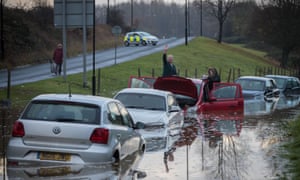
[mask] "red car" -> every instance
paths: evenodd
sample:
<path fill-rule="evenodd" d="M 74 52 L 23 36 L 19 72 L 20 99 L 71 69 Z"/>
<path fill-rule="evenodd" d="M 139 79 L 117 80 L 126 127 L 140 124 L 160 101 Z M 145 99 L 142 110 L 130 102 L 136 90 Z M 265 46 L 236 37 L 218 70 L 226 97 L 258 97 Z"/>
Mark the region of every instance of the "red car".
<path fill-rule="evenodd" d="M 242 89 L 240 85 L 236 83 L 225 83 L 221 82 L 217 83 L 213 83 L 212 89 L 209 89 L 207 79 L 201 79 L 187 78 L 176 76 L 160 77 L 156 78 L 152 77 L 137 77 L 131 76 L 128 85 L 130 87 L 137 87 L 152 88 L 162 90 L 170 91 L 174 93 L 181 107 L 189 112 L 200 114 L 203 116 L 219 116 L 223 112 L 227 117 L 232 115 L 232 117 L 243 115 L 244 111 L 244 99 L 242 93 Z"/>

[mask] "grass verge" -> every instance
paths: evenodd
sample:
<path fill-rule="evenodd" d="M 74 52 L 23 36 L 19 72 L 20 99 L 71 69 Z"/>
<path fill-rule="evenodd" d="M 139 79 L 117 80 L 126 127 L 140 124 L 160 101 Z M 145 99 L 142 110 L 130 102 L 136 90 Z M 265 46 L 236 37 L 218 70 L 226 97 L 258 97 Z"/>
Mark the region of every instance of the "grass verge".
<path fill-rule="evenodd" d="M 197 38 L 189 42 L 188 46 L 183 45 L 169 49 L 169 53 L 174 55 L 174 62 L 181 75 L 179 76 L 199 77 L 207 73 L 207 68 L 213 66 L 220 70 L 222 81 L 226 81 L 230 71 L 230 69 L 240 69 L 241 75 L 254 75 L 256 67 L 265 67 L 276 66 L 264 58 L 264 53 L 252 50 L 251 51 L 246 49 L 241 46 L 232 45 L 224 43 L 220 44 L 213 40 L 206 38 Z M 124 63 L 115 65 L 101 69 L 100 76 L 100 95 L 103 96 L 111 97 L 118 91 L 127 86 L 128 79 L 130 75 L 138 75 L 138 70 L 139 68 L 142 76 L 150 76 L 154 73 L 155 76 L 160 76 L 162 72 L 162 63 L 161 59 L 162 51 L 148 56 L 143 57 Z M 57 77 L 50 79 L 32 83 L 28 83 L 11 87 L 11 96 L 12 108 L 17 110 L 13 112 L 19 113 L 30 99 L 38 94 L 49 93 L 68 93 L 70 86 L 72 93 L 88 94 L 92 94 L 92 70 L 87 73 L 88 86 L 84 88 L 83 86 L 82 73 L 72 75 L 68 75 L 65 82 L 62 77 Z M 7 89 L 0 89 L 1 94 L 0 99 L 5 99 Z"/>

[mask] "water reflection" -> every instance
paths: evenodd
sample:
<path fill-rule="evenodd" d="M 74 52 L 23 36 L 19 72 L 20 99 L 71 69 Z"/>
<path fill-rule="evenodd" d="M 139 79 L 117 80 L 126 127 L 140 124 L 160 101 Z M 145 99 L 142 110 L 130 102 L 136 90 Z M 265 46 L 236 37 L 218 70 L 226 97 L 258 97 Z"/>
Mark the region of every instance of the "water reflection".
<path fill-rule="evenodd" d="M 244 112 L 245 116 L 251 116 L 266 115 L 270 114 L 275 111 L 276 107 L 277 104 L 279 99 L 277 98 L 272 99 L 268 101 L 267 101 L 262 98 L 260 99 L 245 99 L 244 102 Z"/>
<path fill-rule="evenodd" d="M 7 168 L 7 173 L 8 179 L 12 180 L 16 179 L 31 179 L 29 180 L 40 179 L 91 179 L 103 180 L 112 179 L 126 179 L 143 178 L 147 175 L 145 172 L 137 170 L 138 165 L 142 157 L 137 153 L 135 153 L 121 161 L 119 166 L 114 165 L 110 164 L 86 165 L 74 165 L 40 166 L 12 166 Z"/>

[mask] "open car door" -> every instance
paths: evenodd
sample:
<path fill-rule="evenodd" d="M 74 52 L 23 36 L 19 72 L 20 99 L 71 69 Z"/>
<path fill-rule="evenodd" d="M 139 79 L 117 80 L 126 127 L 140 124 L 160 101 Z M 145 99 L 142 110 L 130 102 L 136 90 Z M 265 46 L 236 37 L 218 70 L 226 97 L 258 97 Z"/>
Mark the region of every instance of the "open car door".
<path fill-rule="evenodd" d="M 141 76 L 140 77 L 136 76 L 131 76 L 129 79 L 128 84 L 128 88 L 153 88 L 153 85 L 156 80 L 156 78 L 155 77 Z"/>

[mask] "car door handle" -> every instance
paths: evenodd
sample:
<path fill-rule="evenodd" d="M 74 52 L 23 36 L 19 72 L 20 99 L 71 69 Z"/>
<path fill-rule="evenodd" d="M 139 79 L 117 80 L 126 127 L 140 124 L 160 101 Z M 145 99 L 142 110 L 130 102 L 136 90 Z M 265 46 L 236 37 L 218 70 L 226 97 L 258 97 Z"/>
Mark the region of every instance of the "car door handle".
<path fill-rule="evenodd" d="M 121 134 L 118 134 L 116 135 L 118 140 L 119 139 L 121 138 Z"/>

